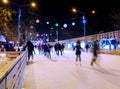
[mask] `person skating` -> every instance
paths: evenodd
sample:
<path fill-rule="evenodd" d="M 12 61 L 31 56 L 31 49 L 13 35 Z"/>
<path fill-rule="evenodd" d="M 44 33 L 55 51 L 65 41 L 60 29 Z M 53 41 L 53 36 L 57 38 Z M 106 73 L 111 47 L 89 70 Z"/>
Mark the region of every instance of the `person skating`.
<path fill-rule="evenodd" d="M 94 62 L 95 64 L 98 56 L 98 54 L 99 46 L 97 41 L 94 41 L 93 46 L 93 57 L 91 61 L 91 65 L 92 67 Z"/>
<path fill-rule="evenodd" d="M 80 45 L 80 41 L 79 40 L 76 42 L 76 46 L 74 48 L 76 56 L 76 62 L 79 62 L 77 61 L 81 62 L 81 50 L 83 50 Z"/>
<path fill-rule="evenodd" d="M 28 41 L 25 47 L 27 47 L 28 53 L 28 64 L 30 61 L 30 57 L 31 55 L 33 60 L 33 58 L 34 46 L 32 42 L 29 40 Z"/>

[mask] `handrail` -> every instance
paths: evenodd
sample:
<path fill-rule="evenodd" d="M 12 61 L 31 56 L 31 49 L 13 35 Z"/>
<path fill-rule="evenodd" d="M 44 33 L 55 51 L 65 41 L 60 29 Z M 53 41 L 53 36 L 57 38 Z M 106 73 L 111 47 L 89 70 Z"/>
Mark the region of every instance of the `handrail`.
<path fill-rule="evenodd" d="M 22 53 L 19 56 L 14 59 L 13 59 L 13 61 L 10 62 L 8 65 L 5 66 L 9 67 L 9 68 L 4 67 L 6 68 L 6 71 L 3 73 L 3 75 L 1 75 L 1 77 L 0 77 L 0 85 L 1 85 L 2 82 L 5 81 L 5 83 L 4 84 L 5 86 L 8 87 L 6 84 L 9 84 L 8 80 L 7 80 L 8 76 L 11 74 L 12 71 L 13 71 L 17 64 L 20 63 L 21 60 L 22 60 L 22 58 L 24 58 L 24 57 L 26 58 L 27 57 L 26 54 L 27 52 L 26 51 L 23 51 L 22 52 L 20 51 L 20 52 L 16 52 L 16 53 Z M 7 53 L 10 53 L 10 52 L 7 52 Z M 15 72 L 15 74 L 18 74 Z M 13 51 L 12 53 L 14 53 Z M 21 67 L 21 65 L 19 65 Z M 23 59 L 26 60 L 26 59 Z M 25 57 L 26 56 L 26 57 Z M 25 64 L 26 64 L 26 63 Z M 9 65 L 9 66 L 8 65 Z M 15 69 L 16 70 L 16 69 Z M 11 78 L 12 79 L 12 78 Z M 0 86 L 1 87 L 1 86 Z M 5 89 L 6 89 L 6 88 Z"/>

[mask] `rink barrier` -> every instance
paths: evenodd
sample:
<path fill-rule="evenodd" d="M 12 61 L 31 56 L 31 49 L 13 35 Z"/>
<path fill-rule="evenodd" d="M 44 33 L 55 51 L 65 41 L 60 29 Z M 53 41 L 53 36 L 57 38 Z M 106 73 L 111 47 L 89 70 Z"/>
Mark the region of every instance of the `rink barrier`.
<path fill-rule="evenodd" d="M 104 54 L 116 55 L 120 55 L 120 49 L 112 50 L 104 49 L 100 49 L 99 53 Z M 89 52 L 92 52 L 92 49 L 89 49 Z"/>
<path fill-rule="evenodd" d="M 26 67 L 27 57 L 27 52 L 25 51 L 21 52 L 15 52 L 17 53 L 13 52 L 12 51 L 13 55 L 14 53 L 19 55 L 17 57 L 12 59 L 12 60 L 7 61 L 5 64 L 1 65 L 0 64 L 0 68 L 1 66 L 3 67 L 1 68 L 0 69 L 0 89 L 22 89 L 22 86 L 25 74 Z M 10 53 L 12 52 L 8 52 Z"/>

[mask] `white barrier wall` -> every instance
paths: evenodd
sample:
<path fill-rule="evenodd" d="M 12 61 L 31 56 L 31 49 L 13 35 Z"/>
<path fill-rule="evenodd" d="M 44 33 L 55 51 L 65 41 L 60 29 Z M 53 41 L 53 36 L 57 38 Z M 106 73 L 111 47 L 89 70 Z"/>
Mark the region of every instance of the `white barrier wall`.
<path fill-rule="evenodd" d="M 1 64 L 0 67 L 0 89 L 22 89 L 22 85 L 25 74 L 25 70 L 27 58 L 26 51 L 25 52 L 21 52 L 18 54 L 21 54 L 17 57 L 11 60 L 6 61 L 6 63 L 5 64 Z"/>

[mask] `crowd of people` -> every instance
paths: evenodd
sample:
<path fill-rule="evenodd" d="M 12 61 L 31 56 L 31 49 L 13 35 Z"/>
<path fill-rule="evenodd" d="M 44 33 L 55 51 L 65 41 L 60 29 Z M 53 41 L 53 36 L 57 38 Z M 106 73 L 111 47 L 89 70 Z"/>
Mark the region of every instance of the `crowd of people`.
<path fill-rule="evenodd" d="M 54 44 L 56 45 L 51 45 L 48 41 L 47 43 L 43 43 L 38 45 L 39 54 L 44 54 L 46 56 L 47 55 L 48 57 L 48 54 L 51 59 L 51 50 L 54 49 L 56 53 L 56 55 L 58 55 L 59 57 L 60 53 L 62 57 L 64 51 L 64 47 L 65 47 L 63 43 L 61 44 L 58 42 Z"/>
<path fill-rule="evenodd" d="M 47 57 L 51 59 L 51 51 L 53 51 L 53 48 L 57 56 L 61 56 L 60 55 L 62 56 L 64 54 L 64 50 L 65 46 L 64 43 L 57 42 L 53 45 L 52 46 L 49 42 L 43 43 L 39 43 L 39 44 L 38 46 L 34 46 L 32 42 L 29 40 L 28 41 L 24 46 L 22 50 L 23 51 L 27 50 L 28 52 L 28 62 L 30 62 L 30 58 L 34 59 L 34 56 L 35 52 L 34 48 L 37 48 L 38 51 L 41 56 L 42 54 Z M 85 47 L 86 48 L 85 50 L 81 47 L 81 43 L 79 42 L 81 42 L 79 39 L 76 43 L 76 44 L 73 49 L 73 51 L 75 51 L 76 58 L 76 62 L 81 62 L 81 56 L 82 50 L 84 53 L 84 51 L 88 52 L 89 46 L 87 43 Z M 94 66 L 92 65 L 96 62 L 99 50 L 99 43 L 96 41 L 93 42 L 92 54 L 93 52 L 93 57 L 91 61 L 91 66 Z M 15 51 L 15 49 L 13 45 L 11 44 L 6 43 L 6 44 L 3 45 L 3 43 L 0 48 L 1 48 L 1 51 Z"/>
<path fill-rule="evenodd" d="M 51 59 L 51 51 L 53 51 L 53 48 L 57 56 L 61 55 L 62 56 L 64 52 L 65 45 L 62 43 L 58 42 L 53 45 L 52 45 L 48 42 L 40 44 L 37 46 L 37 47 L 39 54 L 42 55 L 42 54 L 47 57 Z M 76 62 L 81 62 L 81 53 L 86 51 L 87 52 L 88 52 L 89 46 L 90 45 L 86 44 L 86 49 L 84 50 L 81 46 L 80 40 L 79 39 L 76 43 L 76 45 L 73 50 L 74 51 L 75 51 L 76 58 Z M 91 65 L 92 67 L 94 63 L 96 63 L 97 58 L 99 49 L 99 45 L 97 41 L 95 41 L 93 42 L 93 46 L 92 50 L 93 56 L 91 60 Z M 34 44 L 33 46 L 32 42 L 28 41 L 25 47 L 27 47 L 28 51 L 28 62 L 30 59 L 30 55 L 32 58 L 33 60 L 33 53 L 35 53 L 34 50 Z"/>
<path fill-rule="evenodd" d="M 42 55 L 46 56 L 46 57 L 51 59 L 51 52 L 54 48 L 54 50 L 57 56 L 61 55 L 62 56 L 64 52 L 64 49 L 65 47 L 63 43 L 60 43 L 58 42 L 53 45 L 52 46 L 49 42 L 43 43 L 39 43 L 39 45 L 38 46 L 34 46 L 32 42 L 29 40 L 25 46 L 23 47 L 28 50 L 28 63 L 30 61 L 30 57 L 32 57 L 33 60 L 33 53 L 35 53 L 34 47 L 35 48 L 38 50 L 38 51 L 40 55 Z"/>

